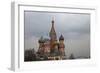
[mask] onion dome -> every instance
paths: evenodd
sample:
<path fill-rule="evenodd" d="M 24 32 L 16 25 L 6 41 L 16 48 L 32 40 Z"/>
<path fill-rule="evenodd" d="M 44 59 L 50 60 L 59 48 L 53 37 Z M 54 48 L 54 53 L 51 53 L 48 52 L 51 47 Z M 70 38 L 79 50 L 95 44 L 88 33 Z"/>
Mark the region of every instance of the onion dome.
<path fill-rule="evenodd" d="M 46 42 L 51 41 L 47 38 L 44 38 L 44 42 Z"/>
<path fill-rule="evenodd" d="M 38 41 L 40 43 L 44 43 L 45 42 L 42 36 L 41 37 Z"/>
<path fill-rule="evenodd" d="M 64 38 L 62 34 L 59 38 L 59 40 L 64 40 Z"/>

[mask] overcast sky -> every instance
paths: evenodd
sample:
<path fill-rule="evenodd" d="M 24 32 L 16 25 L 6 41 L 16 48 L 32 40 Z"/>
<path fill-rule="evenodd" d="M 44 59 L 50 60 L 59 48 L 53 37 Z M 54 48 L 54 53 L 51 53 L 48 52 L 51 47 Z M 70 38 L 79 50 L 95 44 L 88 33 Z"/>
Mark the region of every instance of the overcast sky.
<path fill-rule="evenodd" d="M 85 57 L 89 57 L 90 55 L 90 15 L 88 14 L 84 14 L 68 13 L 64 13 L 44 12 L 25 11 L 24 13 L 25 15 L 25 29 L 24 33 L 25 41 L 25 49 L 28 49 L 33 48 L 37 51 L 39 45 L 38 44 L 38 39 L 42 36 L 48 38 L 49 38 L 49 32 L 51 28 L 51 24 L 52 18 L 54 18 L 55 24 L 55 28 L 57 35 L 57 37 L 58 39 L 61 34 L 64 36 L 65 40 L 64 43 L 65 41 L 65 50 L 67 57 L 72 53 L 73 53 L 75 57 L 81 57 L 79 56 Z"/>

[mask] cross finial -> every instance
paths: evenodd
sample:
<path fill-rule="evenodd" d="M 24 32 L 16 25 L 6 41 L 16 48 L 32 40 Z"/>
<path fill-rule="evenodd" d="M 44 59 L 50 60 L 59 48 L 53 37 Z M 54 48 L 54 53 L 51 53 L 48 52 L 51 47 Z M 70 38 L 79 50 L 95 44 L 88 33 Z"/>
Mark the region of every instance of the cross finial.
<path fill-rule="evenodd" d="M 52 23 L 54 23 L 54 17 L 52 17 Z"/>

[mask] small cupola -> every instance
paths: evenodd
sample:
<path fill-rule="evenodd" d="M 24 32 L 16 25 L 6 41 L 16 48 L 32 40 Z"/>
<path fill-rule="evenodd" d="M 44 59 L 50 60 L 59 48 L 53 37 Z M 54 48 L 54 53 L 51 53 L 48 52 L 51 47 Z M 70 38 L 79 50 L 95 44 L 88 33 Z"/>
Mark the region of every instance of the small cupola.
<path fill-rule="evenodd" d="M 64 38 L 62 34 L 59 38 L 59 40 L 64 40 Z"/>
<path fill-rule="evenodd" d="M 44 43 L 44 40 L 42 35 L 41 38 L 37 41 L 40 43 Z"/>

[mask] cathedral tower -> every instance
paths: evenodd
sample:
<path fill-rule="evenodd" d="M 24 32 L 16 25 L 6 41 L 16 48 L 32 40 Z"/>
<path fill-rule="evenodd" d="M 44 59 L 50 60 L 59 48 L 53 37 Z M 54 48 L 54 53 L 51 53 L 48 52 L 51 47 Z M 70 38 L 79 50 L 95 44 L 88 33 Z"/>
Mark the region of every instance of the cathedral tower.
<path fill-rule="evenodd" d="M 50 39 L 51 49 L 55 48 L 53 47 L 55 42 L 57 42 L 57 38 L 54 26 L 54 19 L 52 19 L 52 24 L 51 29 L 49 33 Z"/>
<path fill-rule="evenodd" d="M 39 53 L 43 54 L 44 50 L 44 40 L 42 35 L 41 37 L 38 41 L 39 45 L 38 53 Z"/>
<path fill-rule="evenodd" d="M 64 49 L 65 47 L 64 42 L 64 38 L 62 34 L 59 38 L 59 51 L 61 56 L 65 56 L 65 52 Z"/>
<path fill-rule="evenodd" d="M 53 41 L 57 40 L 57 38 L 54 26 L 54 19 L 52 19 L 52 25 L 51 29 L 49 33 L 50 39 Z"/>

